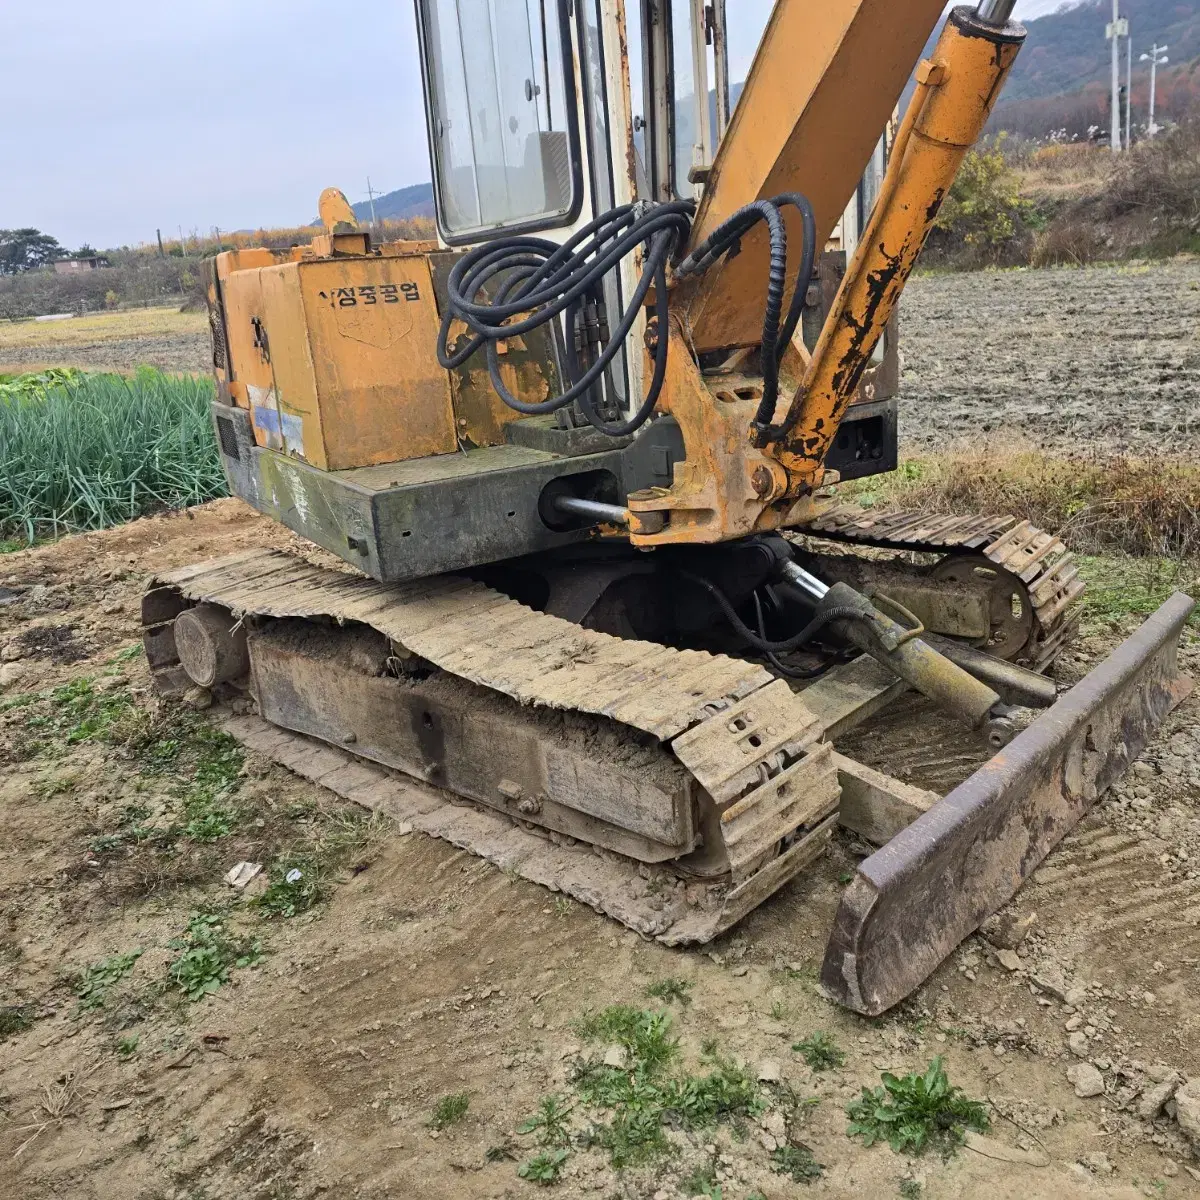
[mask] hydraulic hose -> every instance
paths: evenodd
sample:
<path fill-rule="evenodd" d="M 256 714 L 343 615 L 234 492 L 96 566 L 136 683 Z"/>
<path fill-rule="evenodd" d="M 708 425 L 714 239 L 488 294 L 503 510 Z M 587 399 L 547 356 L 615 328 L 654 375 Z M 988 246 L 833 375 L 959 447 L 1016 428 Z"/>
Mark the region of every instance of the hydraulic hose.
<path fill-rule="evenodd" d="M 443 369 L 456 368 L 485 346 L 491 383 L 507 407 L 525 415 L 550 414 L 576 402 L 591 426 L 614 438 L 636 432 L 652 415 L 663 386 L 667 364 L 668 262 L 682 251 L 690 230 L 695 204 L 679 201 L 660 205 L 641 203 L 619 207 L 588 223 L 562 246 L 540 237 L 515 237 L 485 244 L 466 254 L 453 268 L 436 350 Z M 764 388 L 751 430 L 756 446 L 768 444 L 778 397 L 780 363 L 802 315 L 816 260 L 816 224 L 811 204 L 800 194 L 787 193 L 766 201 L 757 201 L 738 211 L 680 263 L 676 273 L 680 278 L 705 272 L 724 255 L 739 252 L 741 237 L 760 221 L 767 224 L 771 250 L 761 352 Z M 565 317 L 567 390 L 541 402 L 524 402 L 510 392 L 500 374 L 498 342 L 520 336 L 559 318 Z M 652 377 L 642 404 L 628 420 L 612 422 L 596 410 L 594 390 L 632 332 L 651 285 L 655 287 L 655 315 L 659 326 Z M 575 351 L 573 329 L 586 303 L 603 303 L 603 279 L 639 248 L 644 248 L 644 268 L 634 293 L 596 360 L 584 369 Z M 797 281 L 785 316 L 783 304 L 787 279 L 787 233 L 780 209 L 791 205 L 801 213 L 805 241 Z M 450 325 L 457 318 L 466 324 L 471 334 L 449 347 Z"/>
<path fill-rule="evenodd" d="M 706 591 L 716 602 L 735 631 L 755 649 L 765 654 L 779 654 L 793 651 L 812 641 L 815 636 L 831 623 L 837 621 L 866 621 L 870 619 L 860 607 L 830 606 L 817 614 L 803 629 L 792 637 L 782 641 L 771 641 L 757 634 L 741 620 L 729 599 L 717 585 L 702 577 L 688 572 L 679 572 L 681 578 Z"/>
<path fill-rule="evenodd" d="M 664 381 L 667 362 L 667 262 L 686 242 L 694 207 L 689 201 L 666 204 L 622 206 L 592 221 L 561 246 L 542 238 L 520 237 L 483 245 L 463 257 L 452 270 L 448 286 L 448 304 L 438 337 L 438 361 L 445 370 L 458 367 L 485 344 L 491 383 L 507 406 L 526 415 L 550 414 L 577 401 L 588 423 L 611 437 L 625 436 L 641 427 L 653 412 Z M 567 366 L 572 385 L 561 394 L 541 402 L 525 403 L 508 391 L 499 371 L 498 341 L 527 333 L 565 313 L 567 326 Z M 652 283 L 656 287 L 655 307 L 659 330 L 654 372 L 645 400 L 631 419 L 617 423 L 608 422 L 596 411 L 592 393 L 631 332 Z M 586 370 L 580 368 L 571 335 L 575 320 L 587 300 L 602 301 L 602 279 L 618 267 L 622 259 L 644 245 L 646 249 L 642 276 L 606 346 Z M 450 350 L 448 343 L 450 322 L 457 316 L 474 334 Z M 495 299 L 485 298 L 490 287 Z"/>
<path fill-rule="evenodd" d="M 811 680 L 819 677 L 828 671 L 828 664 L 810 668 L 800 668 L 787 665 L 773 652 L 765 652 L 765 656 L 775 671 L 784 677 L 797 680 Z M 756 622 L 760 636 L 765 643 L 767 639 L 764 610 L 760 594 L 756 590 L 753 595 L 756 617 Z"/>
<path fill-rule="evenodd" d="M 718 228 L 680 264 L 677 274 L 680 278 L 705 271 L 722 255 L 739 252 L 741 238 L 760 220 L 767 224 L 770 243 L 770 259 L 767 294 L 761 345 L 761 368 L 763 375 L 763 392 L 752 426 L 753 443 L 761 449 L 777 437 L 780 428 L 772 424 L 778 402 L 779 367 L 803 312 L 816 261 L 816 225 L 814 211 L 807 198 L 797 193 L 785 193 L 766 201 L 756 201 L 739 210 Z M 782 317 L 784 296 L 786 288 L 788 251 L 786 228 L 780 210 L 788 205 L 800 211 L 803 227 L 802 260 L 786 317 Z"/>

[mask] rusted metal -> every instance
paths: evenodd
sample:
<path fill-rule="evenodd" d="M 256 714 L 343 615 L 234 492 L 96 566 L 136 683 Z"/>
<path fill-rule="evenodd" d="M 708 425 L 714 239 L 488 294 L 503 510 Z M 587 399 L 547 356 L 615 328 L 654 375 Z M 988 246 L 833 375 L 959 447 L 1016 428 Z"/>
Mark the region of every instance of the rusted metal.
<path fill-rule="evenodd" d="M 840 905 L 823 965 L 822 986 L 833 999 L 865 1015 L 878 1015 L 911 994 L 962 941 L 1015 894 L 1023 882 L 1141 752 L 1164 719 L 1190 692 L 1193 684 L 1177 668 L 1177 641 L 1196 604 L 1190 597 L 1177 593 L 1113 654 L 989 762 L 873 856 L 862 862 Z"/>
<path fill-rule="evenodd" d="M 936 634 L 927 634 L 926 639 L 933 648 L 996 691 L 1005 703 L 1035 708 L 1046 708 L 1055 703 L 1058 694 L 1056 684 L 1045 676 L 970 646 Z"/>
<path fill-rule="evenodd" d="M 664 865 L 681 903 L 653 932 L 674 944 L 710 940 L 790 880 L 828 844 L 835 824 L 840 785 L 822 722 L 786 684 L 755 663 L 611 636 L 526 607 L 468 578 L 441 576 L 396 586 L 313 566 L 276 551 L 256 550 L 172 572 L 157 579 L 143 598 L 143 634 L 153 681 L 163 694 L 177 694 L 189 685 L 176 638 L 176 621 L 199 604 L 251 625 L 250 658 L 260 712 L 272 723 L 402 771 L 533 825 L 625 856 L 627 880 L 639 862 Z M 441 670 L 430 682 L 404 686 L 379 671 L 380 646 L 389 643 Z M 589 854 L 577 871 L 555 885 L 619 917 L 628 898 L 597 895 Z M 682 903 L 686 884 L 700 888 L 700 898 Z M 503 848 L 473 846 L 495 862 Z M 694 845 L 692 817 L 704 843 Z M 681 794 L 695 809 L 680 811 Z"/>
<path fill-rule="evenodd" d="M 916 74 L 917 88 L 899 134 L 883 187 L 867 230 L 859 244 L 804 379 L 791 404 L 774 453 L 790 474 L 789 495 L 800 495 L 819 483 L 828 451 L 872 355 L 966 155 L 983 130 L 1026 35 L 1019 25 L 1001 29 L 973 24 L 969 10 L 962 8 L 951 12 L 930 61 L 922 63 Z"/>

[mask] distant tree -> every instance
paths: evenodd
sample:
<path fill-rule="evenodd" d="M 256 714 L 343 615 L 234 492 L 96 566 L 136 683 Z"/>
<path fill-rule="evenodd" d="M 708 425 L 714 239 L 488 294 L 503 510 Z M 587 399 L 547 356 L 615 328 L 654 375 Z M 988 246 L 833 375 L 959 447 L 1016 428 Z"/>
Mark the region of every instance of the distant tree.
<path fill-rule="evenodd" d="M 47 265 L 65 256 L 65 251 L 56 239 L 33 228 L 23 228 L 14 230 L 0 230 L 0 275 L 14 275 Z"/>
<path fill-rule="evenodd" d="M 98 257 L 98 252 L 92 247 L 88 243 L 84 243 L 71 257 L 79 259 Z"/>

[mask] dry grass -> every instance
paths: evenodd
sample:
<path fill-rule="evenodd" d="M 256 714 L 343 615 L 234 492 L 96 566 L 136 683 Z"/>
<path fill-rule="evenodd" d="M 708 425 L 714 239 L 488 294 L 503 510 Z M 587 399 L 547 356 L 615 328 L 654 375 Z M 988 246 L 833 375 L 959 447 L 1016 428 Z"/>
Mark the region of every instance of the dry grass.
<path fill-rule="evenodd" d="M 1098 554 L 1117 553 L 1186 559 L 1200 558 L 1200 464 L 1165 455 L 1158 457 L 1103 456 L 1055 457 L 1036 450 L 998 446 L 905 460 L 894 475 L 864 481 L 856 488 L 860 502 L 903 505 L 935 513 L 970 512 L 1009 514 L 1062 533 L 1077 550 Z"/>
<path fill-rule="evenodd" d="M 1070 143 L 1043 146 L 1034 151 L 1017 169 L 1023 194 L 1034 196 L 1041 200 L 1073 197 L 1103 190 L 1113 171 L 1113 156 L 1110 150 L 1087 143 Z"/>
<path fill-rule="evenodd" d="M 151 307 L 117 312 L 95 313 L 60 321 L 0 323 L 0 361 L 6 348 L 56 347 L 88 344 L 146 337 L 168 337 L 205 331 L 208 327 L 207 313 L 201 312 L 180 313 L 176 307 Z"/>
<path fill-rule="evenodd" d="M 975 512 L 1015 516 L 1062 535 L 1077 556 L 1081 574 L 1089 585 L 1084 602 L 1087 626 L 1113 626 L 1149 615 L 1177 589 L 1200 596 L 1200 463 L 1177 459 L 1085 456 L 1066 459 L 1023 448 L 992 447 L 905 460 L 895 474 L 850 486 L 858 501 L 869 506 L 918 508 L 933 514 Z"/>

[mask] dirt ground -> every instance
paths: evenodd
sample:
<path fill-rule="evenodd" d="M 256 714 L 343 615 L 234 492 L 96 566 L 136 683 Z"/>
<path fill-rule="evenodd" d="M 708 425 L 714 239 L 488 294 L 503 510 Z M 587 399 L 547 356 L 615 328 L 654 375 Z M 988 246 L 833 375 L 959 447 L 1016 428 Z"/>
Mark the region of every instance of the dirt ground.
<path fill-rule="evenodd" d="M 449 846 L 352 812 L 333 796 L 258 758 L 206 740 L 206 716 L 159 709 L 137 648 L 138 598 L 148 573 L 256 544 L 296 548 L 297 540 L 233 500 L 0 557 L 0 1197 L 95 1200 L 298 1200 L 313 1197 L 527 1197 L 543 1192 L 516 1172 L 540 1147 L 517 1129 L 547 1094 L 571 1095 L 575 1064 L 590 1052 L 577 1020 L 615 1002 L 658 1010 L 646 989 L 669 978 L 690 984 L 689 1001 L 669 1004 L 688 1070 L 697 1071 L 706 1044 L 762 1076 L 763 1112 L 700 1132 L 669 1130 L 669 1156 L 618 1171 L 603 1147 L 576 1146 L 547 1195 L 618 1200 L 783 1197 L 1200 1197 L 1200 1157 L 1153 1091 L 1200 1074 L 1200 703 L 1188 699 L 1135 768 L 1024 887 L 1006 916 L 1034 921 L 1013 955 L 976 935 L 907 1002 L 880 1020 L 862 1020 L 826 1002 L 815 983 L 839 891 L 863 848 L 841 836 L 827 857 L 713 947 L 673 952 Z M 1150 278 L 1115 270 L 921 279 L 908 309 L 906 408 L 935 441 L 956 434 L 954 415 L 1037 396 L 1047 437 L 1071 438 L 1072 370 L 1037 378 L 1051 361 L 1088 369 L 1100 431 L 1116 429 L 1123 410 L 1140 429 L 1160 392 L 1195 398 L 1200 265 L 1179 263 Z M 952 1082 L 987 1103 L 993 1128 L 981 1148 L 912 1159 L 847 1137 L 845 1106 L 885 1071 L 920 1071 L 942 1054 Z M 1089 307 L 1127 293 L 1121 312 L 1172 293 L 1174 337 L 1144 348 L 1168 382 L 1131 394 L 1138 372 L 1111 380 L 1108 336 L 1084 319 L 1052 336 L 1067 296 L 1085 290 Z M 927 741 L 897 755 L 887 726 L 853 744 L 855 755 L 942 789 L 979 759 L 931 719 Z M 273 887 L 291 862 L 323 887 L 320 902 L 293 917 L 264 906 L 264 875 L 239 894 L 223 878 L 239 861 L 266 863 Z M 1129 627 L 1093 623 L 1055 670 L 1068 683 L 1099 661 Z M 225 982 L 191 1001 L 180 964 L 226 947 Z M 832 1035 L 847 1055 L 843 1066 L 816 1072 L 791 1047 L 820 1030 Z M 804 1183 L 773 1171 L 773 1146 L 805 1144 L 824 1172 Z M 466 1092 L 466 1115 L 438 1130 L 431 1116 L 441 1098 Z M 1104 1093 L 1083 1098 L 1067 1076 L 1087 1062 L 1101 1078 Z M 1014 365 L 1030 354 L 1023 385 L 992 363 L 1000 345 Z M 932 355 L 938 322 L 965 357 Z M 1191 637 L 1183 658 L 1200 675 L 1200 645 Z"/>
<path fill-rule="evenodd" d="M 121 841 L 129 804 L 141 802 L 152 826 L 181 782 L 154 771 L 71 701 L 71 683 L 89 677 L 96 695 L 153 724 L 155 705 L 136 646 L 137 598 L 145 573 L 248 545 L 291 540 L 233 500 L 157 519 L 4 557 L 0 625 L 12 670 L 0 702 L 0 802 L 8 851 L 0 855 L 0 973 L 4 1006 L 31 1020 L 0 1045 L 0 1193 L 18 1196 L 169 1198 L 358 1196 L 493 1197 L 537 1194 L 515 1171 L 536 1148 L 515 1132 L 545 1093 L 562 1092 L 582 1043 L 573 1022 L 609 1002 L 651 1006 L 645 988 L 669 976 L 691 982 L 691 1004 L 675 1007 L 675 1027 L 692 1062 L 704 1041 L 789 1085 L 762 1085 L 772 1107 L 746 1127 L 672 1136 L 676 1154 L 660 1163 L 616 1172 L 601 1149 L 575 1151 L 552 1195 L 673 1198 L 694 1169 L 715 1163 L 724 1197 L 853 1196 L 957 1196 L 1198 1196 L 1200 1167 L 1172 1119 L 1138 1117 L 1141 1093 L 1172 1071 L 1200 1075 L 1200 813 L 1200 712 L 1194 699 L 1179 710 L 1143 764 L 1020 893 L 1014 911 L 1038 916 L 1010 972 L 985 940 L 973 938 L 900 1010 L 874 1022 L 853 1017 L 824 1001 L 814 985 L 827 930 L 855 848 L 843 839 L 825 860 L 707 952 L 669 951 L 446 845 L 394 827 L 377 829 L 333 875 L 330 898 L 303 916 L 267 918 L 222 881 L 236 862 L 279 859 L 344 809 L 333 797 L 250 755 L 237 776 L 238 829 L 218 840 Z M 951 1080 L 992 1105 L 992 1144 L 1047 1165 L 1001 1163 L 968 1149 L 944 1163 L 935 1154 L 911 1163 L 882 1145 L 866 1150 L 846 1137 L 844 1105 L 884 1070 L 922 1070 L 935 1053 L 945 1054 Z M 262 959 L 195 1004 L 167 984 L 191 913 L 215 910 L 239 938 L 260 940 Z M 825 1172 L 808 1186 L 771 1172 L 769 1121 L 784 1110 Z M 1067 1080 L 1069 1028 L 1085 1033 L 1081 1053 L 1098 1066 L 1107 1094 L 1081 1100 Z M 831 1033 L 848 1054 L 843 1069 L 814 1073 L 790 1047 L 819 1029 Z M 86 969 L 138 950 L 133 967 L 89 1008 Z M 954 749 L 934 733 L 929 747 L 891 765 L 919 783 Z M 1101 655 L 1118 633 L 1094 629 L 1060 670 L 1070 679 Z M 428 1123 L 439 1097 L 467 1091 L 467 1116 L 439 1132 Z"/>
<path fill-rule="evenodd" d="M 175 308 L 149 308 L 110 313 L 100 313 L 59 321 L 0 322 L 0 374 L 25 372 L 51 366 L 66 366 L 97 370 L 127 371 L 146 364 L 164 371 L 204 373 L 212 370 L 207 315 L 201 312 L 180 312 Z"/>
<path fill-rule="evenodd" d="M 1195 452 L 1200 446 L 1200 421 L 1195 402 L 1200 383 L 1200 260 L 1183 258 L 1149 265 L 928 275 L 912 280 L 903 299 L 901 341 L 905 364 L 900 420 L 903 438 L 914 451 L 1002 431 L 1051 450 L 1072 450 L 1086 444 L 1113 450 Z"/>

